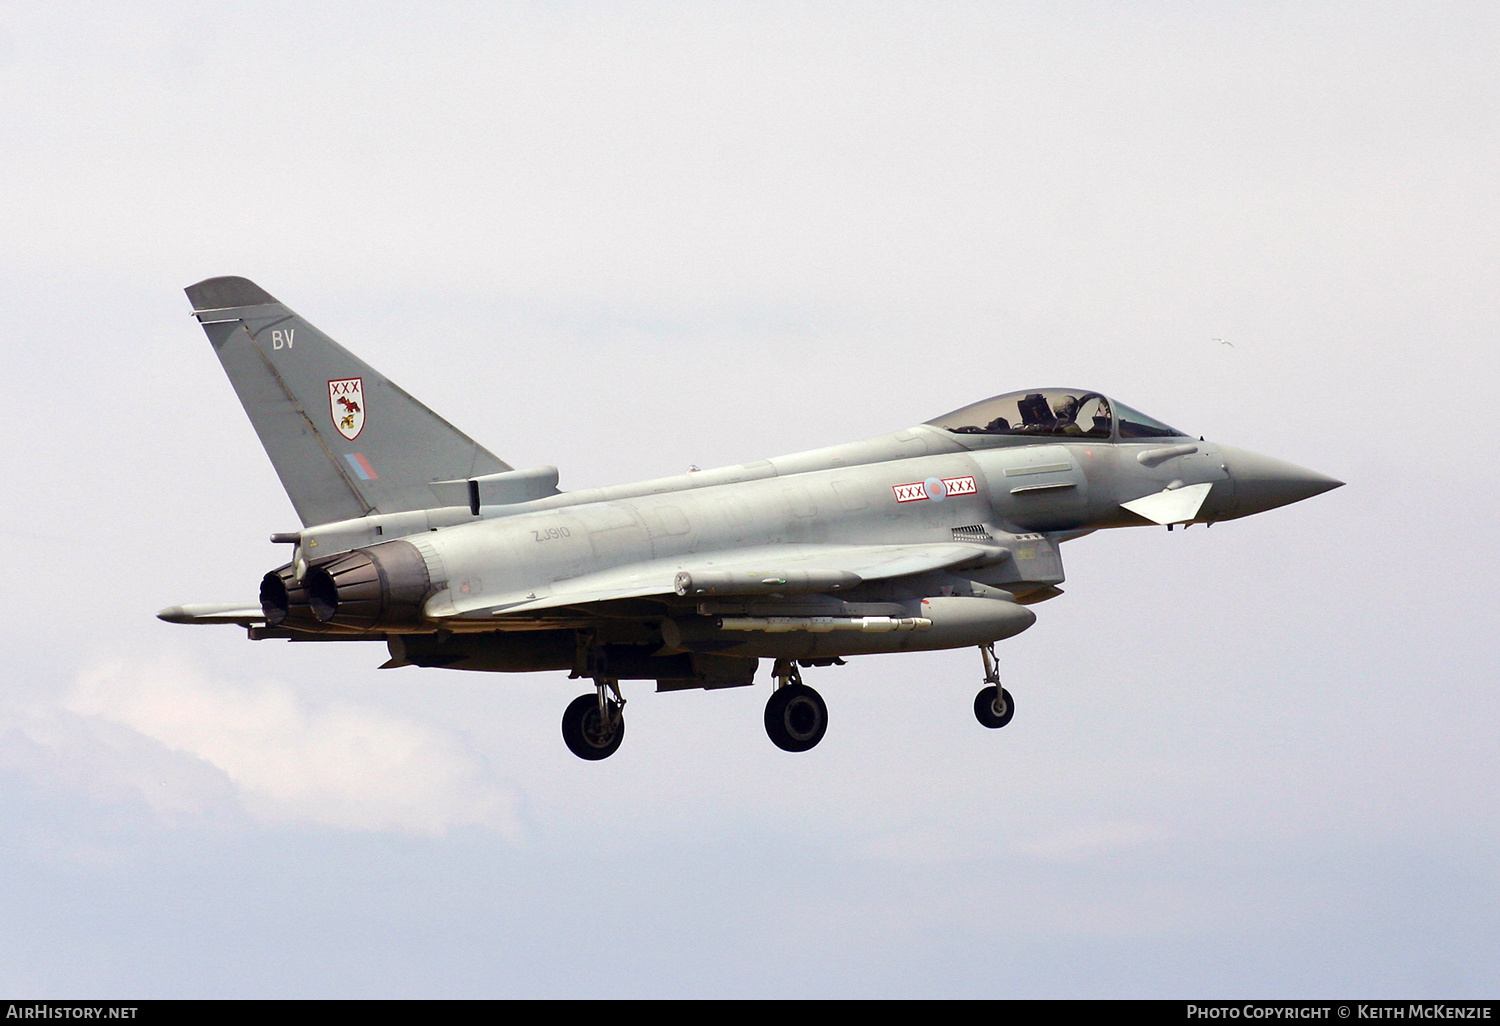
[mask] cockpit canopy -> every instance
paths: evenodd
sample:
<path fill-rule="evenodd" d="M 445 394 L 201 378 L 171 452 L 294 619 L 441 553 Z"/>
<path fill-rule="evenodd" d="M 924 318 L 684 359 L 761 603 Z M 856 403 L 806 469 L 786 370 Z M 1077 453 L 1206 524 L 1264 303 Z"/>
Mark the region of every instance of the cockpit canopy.
<path fill-rule="evenodd" d="M 1122 440 L 1185 437 L 1184 433 L 1095 392 L 1065 389 L 1042 389 L 1010 393 L 981 401 L 926 423 L 960 435 L 1067 437 Z"/>

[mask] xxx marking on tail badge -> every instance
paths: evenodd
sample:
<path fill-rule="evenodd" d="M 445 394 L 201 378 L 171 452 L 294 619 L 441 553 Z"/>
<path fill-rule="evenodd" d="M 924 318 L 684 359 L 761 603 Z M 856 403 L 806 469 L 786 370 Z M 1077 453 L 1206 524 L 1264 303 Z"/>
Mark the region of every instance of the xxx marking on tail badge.
<path fill-rule="evenodd" d="M 364 400 L 361 377 L 328 381 L 330 412 L 335 426 L 341 435 L 351 441 L 357 438 L 362 431 L 365 421 Z"/>

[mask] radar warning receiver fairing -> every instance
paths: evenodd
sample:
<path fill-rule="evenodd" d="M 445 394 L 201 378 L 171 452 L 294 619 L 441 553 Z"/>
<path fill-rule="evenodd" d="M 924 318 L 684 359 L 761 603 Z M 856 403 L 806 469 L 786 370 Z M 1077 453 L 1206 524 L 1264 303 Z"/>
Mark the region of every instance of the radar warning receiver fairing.
<path fill-rule="evenodd" d="M 1096 391 L 1036 388 L 1002 395 L 890 435 L 742 465 L 587 491 L 560 492 L 556 467 L 513 469 L 245 278 L 221 276 L 185 291 L 304 526 L 271 538 L 290 547 L 290 559 L 263 576 L 255 604 L 173 606 L 157 615 L 170 622 L 245 625 L 252 639 L 384 642 L 385 668 L 410 666 L 500 672 L 568 671 L 594 686 L 566 707 L 561 728 L 568 747 L 583 759 L 603 759 L 619 748 L 624 732 L 622 681 L 653 680 L 659 692 L 750 686 L 762 659 L 771 659 L 774 684 L 763 718 L 771 741 L 788 752 L 812 749 L 825 734 L 828 710 L 800 670 L 837 665 L 856 655 L 978 647 L 985 676 L 973 710 L 985 727 L 1003 727 L 1015 712 L 1011 694 L 1000 682 L 994 644 L 1031 626 L 1034 605 L 1062 593 L 1061 543 L 1102 528 L 1203 523 L 1239 518 L 1318 495 L 1342 482 L 1285 462 L 1187 435 Z"/>

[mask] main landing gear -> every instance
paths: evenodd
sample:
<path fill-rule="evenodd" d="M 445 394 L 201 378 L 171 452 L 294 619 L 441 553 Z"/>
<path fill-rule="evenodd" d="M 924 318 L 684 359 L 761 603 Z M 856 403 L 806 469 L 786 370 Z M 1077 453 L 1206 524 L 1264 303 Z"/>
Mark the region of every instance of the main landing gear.
<path fill-rule="evenodd" d="M 624 733 L 623 707 L 625 703 L 616 680 L 604 678 L 595 680 L 597 694 L 582 694 L 568 705 L 562 719 L 562 735 L 569 749 L 581 759 L 595 761 L 607 758 L 620 747 Z"/>
<path fill-rule="evenodd" d="M 827 707 L 818 692 L 802 683 L 800 673 L 794 660 L 779 658 L 774 663 L 772 674 L 775 680 L 775 688 L 766 705 L 764 719 L 767 734 L 776 746 L 788 752 L 804 752 L 814 747 L 822 740 L 827 728 Z"/>
<path fill-rule="evenodd" d="M 774 745 L 788 752 L 805 752 L 815 747 L 826 734 L 828 717 L 826 704 L 818 692 L 803 683 L 795 659 L 777 658 L 772 671 L 776 687 L 765 705 L 764 721 L 767 734 Z M 579 696 L 569 704 L 562 718 L 562 734 L 569 749 L 582 760 L 597 761 L 610 757 L 619 748 L 624 736 L 623 699 L 617 680 L 601 677 L 595 679 L 596 693 Z M 1016 711 L 1012 696 L 1001 684 L 994 647 L 992 643 L 980 646 L 986 682 L 973 701 L 976 719 L 986 728 L 997 729 L 1008 725 Z"/>
<path fill-rule="evenodd" d="M 1015 708 L 1012 696 L 1001 685 L 993 643 L 979 646 L 984 661 L 986 686 L 979 691 L 974 700 L 974 713 L 980 724 L 988 728 L 997 729 L 1005 726 L 1012 720 Z"/>

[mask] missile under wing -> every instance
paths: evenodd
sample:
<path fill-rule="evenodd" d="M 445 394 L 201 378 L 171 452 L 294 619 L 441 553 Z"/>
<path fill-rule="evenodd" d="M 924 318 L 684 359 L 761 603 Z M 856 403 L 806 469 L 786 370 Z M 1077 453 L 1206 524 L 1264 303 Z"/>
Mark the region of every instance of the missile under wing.
<path fill-rule="evenodd" d="M 187 296 L 303 523 L 272 536 L 291 556 L 263 576 L 256 602 L 171 607 L 158 615 L 171 622 L 244 625 L 252 639 L 372 641 L 385 645 L 385 666 L 512 672 L 565 670 L 594 684 L 564 711 L 563 739 L 583 759 L 603 759 L 618 749 L 624 730 L 622 681 L 652 680 L 659 692 L 749 686 L 764 658 L 772 661 L 764 727 L 774 743 L 789 752 L 811 749 L 827 729 L 827 704 L 801 677 L 801 669 L 841 665 L 847 656 L 971 647 L 980 649 L 985 682 L 973 704 L 978 722 L 993 728 L 1010 722 L 1015 702 L 1000 682 L 994 645 L 1035 622 L 1034 606 L 1062 593 L 1061 543 L 1105 527 L 1206 523 L 1246 516 L 1318 494 L 1342 483 L 1287 463 L 1192 437 L 1096 391 L 1046 388 L 1006 393 L 890 435 L 737 466 L 585 491 L 560 492 L 556 467 L 512 468 L 247 279 L 227 277 L 190 285 Z"/>

